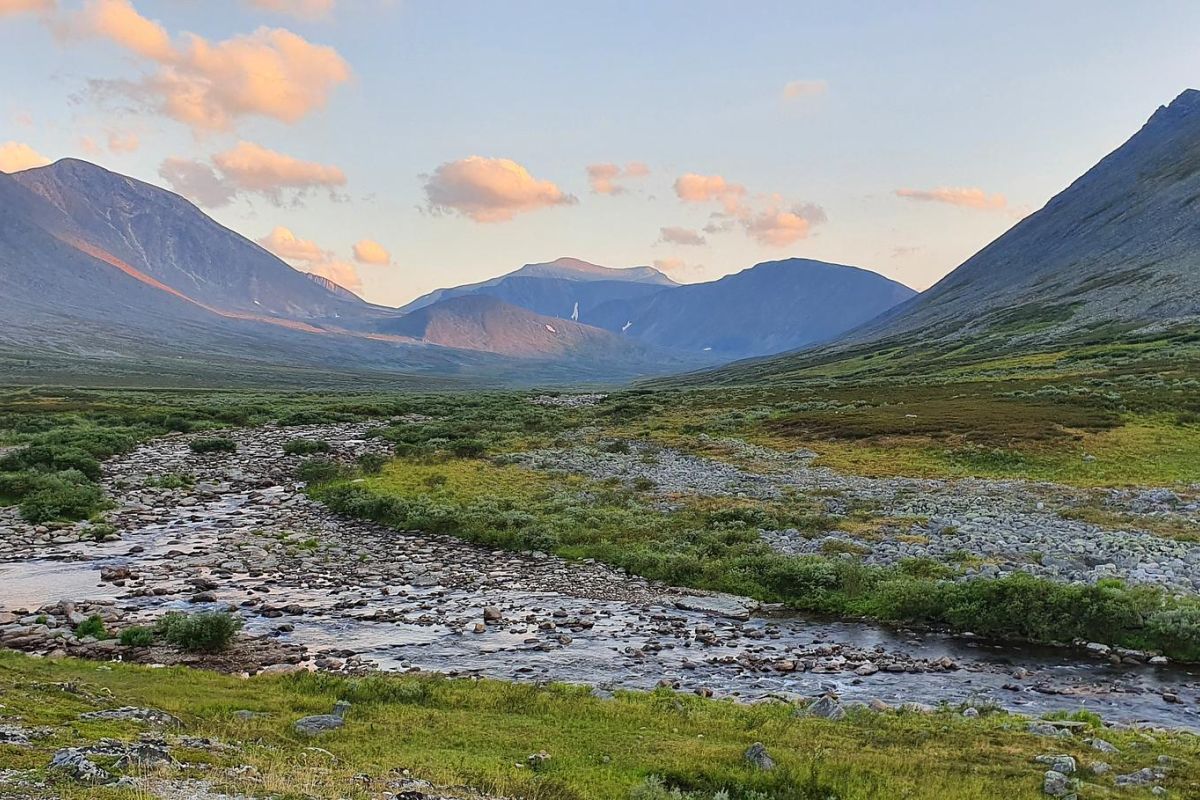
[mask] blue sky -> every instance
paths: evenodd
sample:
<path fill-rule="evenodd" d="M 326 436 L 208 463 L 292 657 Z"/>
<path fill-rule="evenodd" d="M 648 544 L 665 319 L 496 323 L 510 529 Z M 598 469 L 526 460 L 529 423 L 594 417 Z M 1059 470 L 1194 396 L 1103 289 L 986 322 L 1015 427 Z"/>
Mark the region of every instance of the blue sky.
<path fill-rule="evenodd" d="M 920 289 L 926 287 L 1046 200 L 1136 131 L 1154 109 L 1200 81 L 1200 3 L 1168 2 L 873 3 L 671 2 L 424 2 L 397 0 L 0 0 L 0 140 L 15 159 L 81 157 L 128 175 L 183 190 L 223 223 L 288 255 L 294 264 L 355 282 L 370 300 L 396 305 L 434 287 L 476 280 L 565 254 L 616 267 L 658 263 L 682 281 L 708 280 L 769 259 L 802 256 L 871 268 Z M 615 163 L 623 176 L 597 193 L 586 169 Z M 363 248 L 355 261 L 354 246 L 374 241 L 388 253 Z"/>

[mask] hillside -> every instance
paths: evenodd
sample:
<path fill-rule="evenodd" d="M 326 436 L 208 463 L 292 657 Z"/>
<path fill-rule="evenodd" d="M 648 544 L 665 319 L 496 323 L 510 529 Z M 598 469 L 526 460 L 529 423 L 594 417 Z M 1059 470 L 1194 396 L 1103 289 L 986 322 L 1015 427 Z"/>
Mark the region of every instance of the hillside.
<path fill-rule="evenodd" d="M 850 372 L 867 368 L 864 358 L 878 356 L 868 367 L 876 372 L 887 363 L 900 370 L 937 368 L 949 364 L 977 363 L 1002 356 L 1187 336 L 1200 324 L 1200 91 L 1187 90 L 1168 106 L 1160 108 L 1134 136 L 1065 189 L 924 293 L 860 328 L 830 347 L 777 359 L 737 365 L 710 375 L 691 377 L 687 381 L 754 382 L 823 371 Z"/>

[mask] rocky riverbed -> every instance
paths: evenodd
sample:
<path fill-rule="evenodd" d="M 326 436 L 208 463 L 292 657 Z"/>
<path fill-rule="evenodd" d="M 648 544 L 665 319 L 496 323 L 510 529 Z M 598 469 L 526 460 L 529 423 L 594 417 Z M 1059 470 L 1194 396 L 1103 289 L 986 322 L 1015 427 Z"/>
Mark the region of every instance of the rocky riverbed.
<path fill-rule="evenodd" d="M 894 564 L 913 557 L 933 558 L 962 568 L 962 578 L 1000 577 L 1020 571 L 1059 581 L 1093 583 L 1109 577 L 1186 594 L 1200 593 L 1200 486 L 1184 494 L 1165 489 L 1135 491 L 1087 492 L 1053 484 L 987 480 L 928 480 L 848 476 L 811 465 L 815 452 L 782 454 L 736 441 L 724 441 L 724 445 L 761 466 L 756 472 L 726 462 L 631 441 L 622 449 L 579 446 L 521 454 L 517 460 L 533 468 L 569 471 L 600 479 L 616 476 L 629 484 L 652 485 L 662 496 L 743 496 L 770 500 L 796 495 L 817 497 L 832 518 L 844 517 L 852 510 L 897 520 L 891 530 L 865 537 L 832 530 L 817 535 L 796 530 L 762 531 L 763 538 L 778 551 L 793 555 L 841 552 L 870 564 Z M 1115 530 L 1070 517 L 1073 509 L 1098 506 L 1133 523 Z M 1166 523 L 1186 535 L 1174 539 L 1151 533 L 1148 528 Z"/>
<path fill-rule="evenodd" d="M 995 704 L 1032 713 L 1085 708 L 1115 719 L 1196 728 L 1200 676 L 1168 665 L 1147 664 L 1133 654 L 1096 660 L 1072 651 L 999 648 L 974 640 L 888 630 L 870 625 L 773 616 L 749 601 L 656 585 L 599 564 L 483 549 L 450 537 L 430 536 L 342 518 L 307 498 L 292 476 L 302 457 L 284 454 L 284 444 L 299 437 L 329 441 L 333 457 L 347 460 L 385 447 L 362 423 L 327 426 L 247 429 L 230 433 L 239 445 L 236 454 L 194 454 L 185 436 L 162 438 L 105 464 L 104 484 L 117 506 L 107 517 L 112 528 L 29 526 L 10 510 L 0 511 L 0 644 L 29 651 L 166 661 L 167 653 L 136 652 L 74 636 L 77 619 L 99 612 L 114 631 L 170 610 L 232 608 L 244 618 L 253 640 L 216 667 L 241 672 L 298 668 L 424 670 L 532 681 L 562 680 L 591 684 L 600 692 L 660 685 L 747 701 L 838 693 L 843 702 Z M 802 457 L 778 474 L 760 475 L 665 450 L 654 463 L 581 449 L 532 454 L 532 464 L 597 474 L 648 475 L 667 491 L 779 491 L 790 482 L 850 480 L 827 474 L 809 476 Z M 911 481 L 905 500 L 883 481 L 863 485 L 882 502 L 916 504 L 951 495 L 948 485 Z M 1037 513 L 1035 494 L 1025 491 L 1007 494 L 1007 508 Z M 1000 489 L 980 486 L 980 504 L 999 503 Z M 160 488 L 169 474 L 190 476 L 179 488 Z"/>

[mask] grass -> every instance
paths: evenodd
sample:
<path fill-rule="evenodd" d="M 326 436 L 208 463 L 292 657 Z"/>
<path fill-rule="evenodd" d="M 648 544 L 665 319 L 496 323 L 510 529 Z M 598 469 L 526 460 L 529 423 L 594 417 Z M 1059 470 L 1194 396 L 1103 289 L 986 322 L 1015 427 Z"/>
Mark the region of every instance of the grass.
<path fill-rule="evenodd" d="M 925 562 L 905 562 L 895 567 L 865 566 L 858 559 L 866 548 L 852 543 L 828 542 L 819 556 L 786 556 L 771 549 L 759 536 L 759 530 L 795 529 L 814 534 L 836 527 L 808 500 L 759 501 L 747 498 L 679 497 L 664 509 L 657 498 L 611 481 L 598 482 L 571 475 L 555 475 L 478 459 L 455 459 L 428 453 L 394 461 L 376 478 L 340 474 L 329 482 L 310 484 L 310 491 L 336 511 L 407 530 L 449 534 L 491 547 L 549 552 L 568 558 L 593 558 L 666 583 L 744 595 L 805 611 L 966 630 L 997 639 L 1042 642 L 1096 641 L 1163 652 L 1179 660 L 1200 661 L 1200 600 L 1171 596 L 1150 587 L 1127 587 L 1115 581 L 1095 586 L 1068 585 L 1022 575 L 997 579 L 947 580 L 973 561 L 962 561 L 931 571 Z M 853 533 L 872 533 L 896 520 L 851 518 L 839 522 Z"/>
<path fill-rule="evenodd" d="M 209 765 L 193 773 L 228 791 L 276 790 L 277 797 L 366 798 L 368 785 L 351 779 L 364 774 L 380 786 L 397 767 L 442 785 L 469 785 L 483 791 L 535 800 L 616 800 L 639 796 L 651 775 L 708 799 L 723 789 L 732 798 L 812 799 L 863 800 L 892 797 L 914 800 L 1036 800 L 1044 768 L 1032 761 L 1041 752 L 1072 753 L 1084 764 L 1097 756 L 1078 739 L 1049 743 L 1025 732 L 1024 719 L 990 711 L 970 720 L 949 710 L 932 715 L 858 712 L 838 723 L 795 716 L 787 704 L 738 705 L 669 692 L 621 693 L 609 701 L 592 697 L 585 688 L 442 679 L 428 676 L 375 676 L 357 680 L 319 674 L 241 679 L 179 668 L 159 669 L 28 657 L 0 651 L 0 692 L 9 713 L 20 714 L 23 726 L 52 726 L 55 735 L 28 748 L 0 745 L 0 758 L 11 768 L 41 770 L 55 748 L 109 736 L 132 741 L 142 729 L 126 721 L 78 721 L 80 712 L 121 705 L 158 708 L 183 720 L 186 734 L 242 744 L 238 751 L 186 751 L 187 758 Z M 1104 730 L 1103 735 L 1123 751 L 1106 758 L 1119 774 L 1150 764 L 1161 753 L 1178 763 L 1165 784 L 1173 796 L 1191 796 L 1200 786 L 1200 747 L 1192 736 Z M 352 703 L 345 728 L 313 742 L 291 731 L 290 722 L 306 714 L 325 713 L 341 698 Z M 757 772 L 742 761 L 744 751 L 760 741 L 780 766 L 773 772 Z M 1093 778 L 1084 793 L 1091 798 L 1119 798 L 1111 777 Z M 112 790 L 83 788 L 62 783 L 61 797 L 130 797 Z M 223 776 L 225 767 L 252 764 L 263 778 L 260 784 Z M 524 766 L 527 755 L 545 750 L 551 758 L 536 771 Z M 242 708 L 262 715 L 244 721 L 231 714 Z"/>

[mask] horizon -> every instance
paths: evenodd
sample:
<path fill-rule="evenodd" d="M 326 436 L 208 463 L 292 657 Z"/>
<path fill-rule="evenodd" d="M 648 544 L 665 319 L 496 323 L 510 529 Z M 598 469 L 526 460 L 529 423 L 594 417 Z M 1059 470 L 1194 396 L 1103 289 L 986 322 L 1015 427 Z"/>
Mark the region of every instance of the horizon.
<path fill-rule="evenodd" d="M 1145 15 L 1124 7 L 1062 4 L 1048 11 L 1028 2 L 1008 10 L 973 9 L 946 16 L 920 6 L 911 13 L 875 4 L 871 16 L 770 4 L 739 14 L 718 4 L 663 4 L 633 16 L 620 4 L 579 12 L 526 3 L 501 9 L 380 2 L 221 0 L 221 13 L 151 0 L 22 1 L 0 4 L 0 66 L 27 77 L 0 105 L 0 168 L 9 171 L 71 156 L 182 194 L 222 224 L 267 247 L 295 267 L 331 278 L 376 303 L 398 307 L 433 289 L 480 281 L 565 254 L 607 267 L 654 266 L 681 283 L 707 282 L 766 261 L 807 258 L 869 269 L 920 291 L 928 288 L 1115 149 L 1153 113 L 1196 82 L 1197 57 L 1171 44 L 1200 20 L 1200 9 L 1177 3 L 1175 14 Z M 1013 42 L 1058 41 L 1024 64 L 1012 64 Z M 568 59 L 560 47 L 501 48 L 511 39 L 574 44 Z M 716 29 L 725 34 L 718 54 L 691 44 Z"/>

